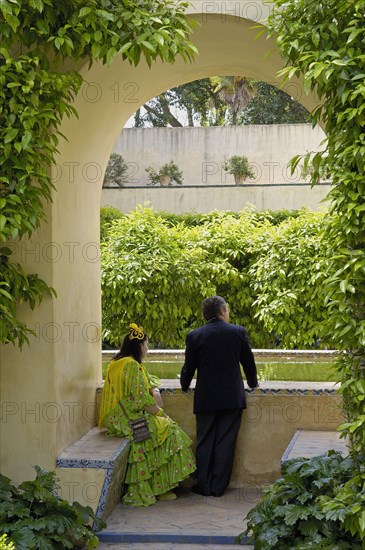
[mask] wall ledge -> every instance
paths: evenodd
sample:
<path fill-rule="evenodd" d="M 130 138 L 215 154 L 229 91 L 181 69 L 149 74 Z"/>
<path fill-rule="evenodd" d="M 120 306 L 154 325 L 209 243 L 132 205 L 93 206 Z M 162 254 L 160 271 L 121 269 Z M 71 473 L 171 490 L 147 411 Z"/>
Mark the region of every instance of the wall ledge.
<path fill-rule="evenodd" d="M 303 396 L 308 395 L 337 395 L 341 383 L 329 382 L 295 381 L 261 381 L 258 388 L 251 389 L 246 386 L 244 391 L 251 396 L 270 395 L 289 395 L 287 396 L 299 395 Z M 161 379 L 161 384 L 160 389 L 161 393 L 178 394 L 190 394 L 195 392 L 195 387 L 196 379 L 192 380 L 191 387 L 184 393 L 181 388 L 178 380 L 172 379 Z M 98 395 L 103 389 L 103 383 L 101 383 L 96 390 Z"/>

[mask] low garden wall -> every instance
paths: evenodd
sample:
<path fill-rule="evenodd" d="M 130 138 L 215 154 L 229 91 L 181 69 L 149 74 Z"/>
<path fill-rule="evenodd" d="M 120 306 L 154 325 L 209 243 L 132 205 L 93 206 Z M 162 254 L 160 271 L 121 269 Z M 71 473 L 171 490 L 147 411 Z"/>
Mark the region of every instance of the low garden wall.
<path fill-rule="evenodd" d="M 261 485 L 272 482 L 280 476 L 280 460 L 297 429 L 330 431 L 335 430 L 342 422 L 342 398 L 337 392 L 338 386 L 332 382 L 292 382 L 266 381 L 260 383 L 260 387 L 254 390 L 247 390 L 247 408 L 244 412 L 238 439 L 231 482 L 232 487 L 243 487 L 247 485 Z M 194 381 L 187 393 L 182 392 L 178 379 L 164 379 L 160 388 L 166 413 L 182 427 L 191 438 L 195 449 L 195 417 L 193 413 Z M 326 358 L 332 357 L 337 353 L 330 351 L 290 351 L 290 356 Z M 256 358 L 274 356 L 284 357 L 289 353 L 281 350 L 254 350 Z M 166 354 L 172 358 L 183 358 L 183 353 L 178 350 L 171 350 Z M 102 385 L 97 392 L 97 409 L 100 403 Z M 104 358 L 111 357 L 113 353 L 103 352 Z M 161 355 L 157 351 L 149 355 Z"/>
<path fill-rule="evenodd" d="M 283 209 L 294 210 L 305 207 L 311 210 L 320 210 L 324 208 L 323 202 L 330 189 L 330 184 L 320 184 L 313 188 L 308 184 L 266 184 L 262 183 L 242 186 L 222 185 L 203 186 L 161 187 L 141 187 L 103 188 L 101 198 L 101 206 L 111 206 L 117 208 L 123 213 L 127 213 L 146 202 L 151 204 L 156 211 L 166 211 L 177 214 L 189 212 L 207 213 L 215 209 L 239 212 L 245 208 L 254 206 L 259 210 L 279 210 Z"/>
<path fill-rule="evenodd" d="M 146 169 L 149 165 L 156 169 L 173 159 L 183 173 L 183 185 L 195 185 L 208 186 L 234 183 L 234 177 L 223 169 L 224 162 L 233 155 L 243 155 L 247 157 L 255 176 L 248 183 L 265 184 L 288 183 L 294 184 L 308 181 L 302 177 L 299 166 L 292 175 L 289 165 L 290 159 L 298 154 L 304 154 L 308 151 L 318 151 L 323 149 L 322 141 L 326 135 L 320 127 L 313 128 L 311 124 L 290 124 L 223 126 L 170 128 L 123 128 L 112 151 L 121 154 L 128 166 L 126 177 L 126 186 L 146 186 L 149 181 Z"/>
<path fill-rule="evenodd" d="M 280 461 L 285 450 L 297 429 L 330 431 L 336 429 L 342 421 L 341 406 L 341 397 L 337 395 L 334 383 L 312 382 L 277 382 L 269 381 L 260 383 L 260 388 L 247 392 L 247 408 L 244 412 L 236 449 L 235 459 L 231 482 L 231 487 L 242 487 L 246 485 L 261 485 L 276 480 L 280 475 Z M 195 443 L 195 417 L 192 412 L 194 389 L 190 389 L 186 394 L 182 392 L 177 381 L 163 380 L 162 396 L 166 413 L 177 422 L 185 430 Z"/>

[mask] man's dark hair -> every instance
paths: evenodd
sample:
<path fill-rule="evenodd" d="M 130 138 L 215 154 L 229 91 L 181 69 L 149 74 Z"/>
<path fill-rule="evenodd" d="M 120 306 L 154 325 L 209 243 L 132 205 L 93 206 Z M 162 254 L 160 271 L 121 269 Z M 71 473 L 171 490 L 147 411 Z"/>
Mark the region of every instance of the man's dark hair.
<path fill-rule="evenodd" d="M 203 315 L 205 320 L 208 321 L 211 319 L 220 317 L 221 311 L 228 306 L 225 301 L 222 297 L 218 296 L 214 296 L 204 300 L 202 306 Z"/>

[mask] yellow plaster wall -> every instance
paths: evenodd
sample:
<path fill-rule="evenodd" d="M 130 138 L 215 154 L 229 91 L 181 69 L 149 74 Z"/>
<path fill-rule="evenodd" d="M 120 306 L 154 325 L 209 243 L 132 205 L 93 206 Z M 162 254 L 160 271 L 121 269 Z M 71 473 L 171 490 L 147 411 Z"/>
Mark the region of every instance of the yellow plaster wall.
<path fill-rule="evenodd" d="M 281 458 L 297 429 L 334 431 L 343 420 L 341 410 L 341 397 L 337 395 L 292 395 L 286 394 L 278 395 L 254 393 L 247 396 L 247 408 L 243 414 L 241 426 L 237 442 L 234 464 L 230 487 L 241 487 L 245 485 L 260 485 L 276 480 L 280 475 L 280 464 Z M 166 412 L 172 418 L 183 428 L 193 441 L 194 449 L 196 444 L 195 423 L 195 417 L 192 412 L 193 408 L 193 392 L 183 393 L 178 389 L 173 392 L 166 390 L 162 395 Z M 266 382 L 268 388 L 271 382 Z"/>
<path fill-rule="evenodd" d="M 40 336 L 21 351 L 7 344 L 1 351 L 0 384 L 3 409 L 0 430 L 1 472 L 18 482 L 32 476 L 31 463 L 54 469 L 57 454 L 87 431 L 92 422 L 92 409 L 96 386 L 101 381 L 100 342 L 101 301 L 100 296 L 100 269 L 98 256 L 100 195 L 104 169 L 120 130 L 128 119 L 142 103 L 164 90 L 188 81 L 213 75 L 243 74 L 271 82 L 276 81 L 276 71 L 283 65 L 277 53 L 265 58 L 265 54 L 272 48 L 273 42 L 264 38 L 254 40 L 257 30 L 252 28 L 252 21 L 233 15 L 222 17 L 222 13 L 209 15 L 206 6 L 202 15 L 194 12 L 199 8 L 198 3 L 192 11 L 202 24 L 192 37 L 200 52 L 193 64 L 186 64 L 179 59 L 173 66 L 156 62 L 150 70 L 143 61 L 135 68 L 117 58 L 110 68 L 96 62 L 89 71 L 86 64 L 81 71 L 86 81 L 74 103 L 80 118 L 65 119 L 60 130 L 69 140 L 61 142 L 53 177 L 57 190 L 53 195 L 53 203 L 47 207 L 47 219 L 31 240 L 39 244 L 40 256 L 35 260 L 29 255 L 24 258 L 25 270 L 39 273 L 57 292 L 57 300 L 45 299 L 41 307 L 31 312 L 26 308 L 19 308 L 20 315 L 32 327 L 37 326 Z M 26 407 L 45 407 L 48 415 L 17 414 L 24 402 Z M 302 96 L 301 101 L 307 108 L 312 105 L 316 98 Z M 5 408 L 13 406 L 13 415 Z"/>
<path fill-rule="evenodd" d="M 90 506 L 95 513 L 96 511 L 106 475 L 106 469 L 90 468 L 57 468 L 57 475 L 60 481 L 60 496 L 72 503 L 72 502 L 76 501 L 85 506 Z"/>
<path fill-rule="evenodd" d="M 0 468 L 2 474 L 12 477 L 16 481 L 36 477 L 32 465 L 38 464 L 53 469 L 54 463 L 48 452 L 49 447 L 54 448 L 54 419 L 57 412 L 55 408 L 55 372 L 53 366 L 55 362 L 55 347 L 41 336 L 41 324 L 53 321 L 55 303 L 51 298 L 45 297 L 41 305 L 34 310 L 24 305 L 18 308 L 19 314 L 26 324 L 36 332 L 36 337 L 30 337 L 31 346 L 24 345 L 22 351 L 10 344 L 0 347 Z M 9 243 L 14 251 L 14 260 L 25 265 L 26 272 L 34 272 L 47 281 L 53 281 L 53 264 L 42 261 L 43 242 L 52 242 L 52 228 L 50 224 L 43 223 L 40 229 L 29 239 L 25 238 L 20 242 Z M 46 210 L 47 215 L 51 216 L 51 209 L 47 205 Z M 49 326 L 49 333 L 51 337 L 53 327 Z"/>

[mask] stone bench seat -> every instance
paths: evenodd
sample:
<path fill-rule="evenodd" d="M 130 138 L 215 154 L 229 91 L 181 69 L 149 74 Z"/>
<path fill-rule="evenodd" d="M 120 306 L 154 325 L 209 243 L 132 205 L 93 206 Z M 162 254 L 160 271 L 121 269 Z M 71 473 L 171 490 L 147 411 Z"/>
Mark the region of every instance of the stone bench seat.
<path fill-rule="evenodd" d="M 57 474 L 61 484 L 62 496 L 71 501 L 76 500 L 85 505 L 90 506 L 98 517 L 105 519 L 120 501 L 124 482 L 130 445 L 129 440 L 123 438 L 111 437 L 106 436 L 105 431 L 100 431 L 98 427 L 93 427 L 86 434 L 63 451 L 56 459 Z"/>
<path fill-rule="evenodd" d="M 345 439 L 340 439 L 340 433 L 335 431 L 308 430 L 298 429 L 295 433 L 284 453 L 280 462 L 283 463 L 290 459 L 303 457 L 306 458 L 310 458 L 324 454 L 330 450 L 334 450 L 343 454 L 344 456 L 348 454 L 347 444 Z"/>

